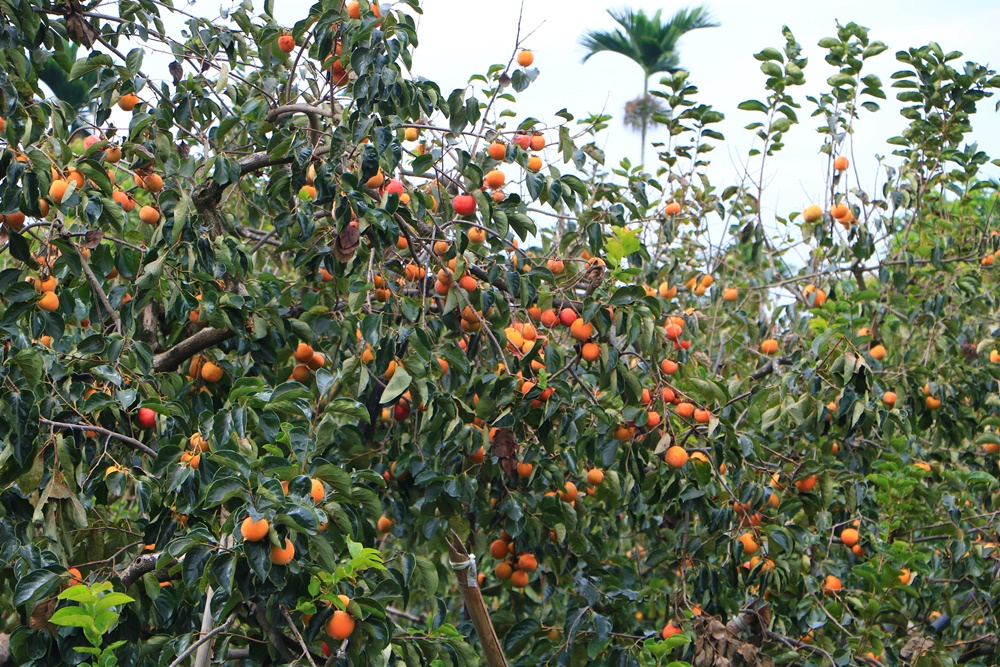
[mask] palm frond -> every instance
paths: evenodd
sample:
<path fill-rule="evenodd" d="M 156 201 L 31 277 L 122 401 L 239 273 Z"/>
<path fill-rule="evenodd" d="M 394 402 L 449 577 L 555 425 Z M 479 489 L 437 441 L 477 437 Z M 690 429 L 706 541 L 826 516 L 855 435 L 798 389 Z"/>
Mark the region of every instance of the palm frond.
<path fill-rule="evenodd" d="M 609 14 L 622 28 L 613 32 L 603 31 L 591 31 L 582 36 L 581 43 L 587 50 L 584 61 L 597 53 L 604 51 L 619 53 L 635 61 L 643 70 L 647 77 L 657 72 L 671 72 L 679 69 L 679 57 L 677 53 L 677 44 L 681 36 L 692 30 L 717 26 L 708 9 L 703 6 L 679 10 L 664 24 L 660 10 L 649 17 L 643 10 L 621 9 L 608 10 Z"/>

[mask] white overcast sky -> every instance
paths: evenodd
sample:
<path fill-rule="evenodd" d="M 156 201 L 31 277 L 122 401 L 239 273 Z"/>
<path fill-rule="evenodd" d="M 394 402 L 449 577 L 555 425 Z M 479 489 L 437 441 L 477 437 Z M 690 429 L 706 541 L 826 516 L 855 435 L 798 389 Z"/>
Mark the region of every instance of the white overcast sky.
<path fill-rule="evenodd" d="M 732 183 L 753 137 L 742 127 L 760 115 L 737 110 L 740 101 L 764 97 L 763 76 L 752 54 L 767 46 L 782 47 L 781 28 L 787 23 L 811 60 L 805 71 L 807 84 L 792 91 L 803 106 L 799 116 L 802 123 L 787 134 L 785 151 L 768 164 L 765 181 L 769 182 L 762 208 L 783 216 L 822 198 L 827 163 L 817 152 L 822 142 L 805 96 L 826 90 L 825 80 L 836 70 L 825 63 L 818 41 L 835 33 L 835 21 L 858 23 L 870 29 L 870 37 L 885 42 L 890 49 L 871 61 L 872 71 L 881 77 L 888 97 L 877 114 L 864 113 L 856 128 L 853 151 L 862 181 L 867 190 L 876 176 L 876 155 L 893 157 L 885 139 L 899 133 L 905 124 L 891 88 L 890 74 L 902 68 L 893 55 L 899 50 L 937 40 L 944 50 L 962 50 L 965 58 L 996 67 L 1000 58 L 995 26 L 1000 25 L 1000 0 L 843 0 L 821 3 L 798 0 L 712 0 L 706 3 L 721 27 L 690 32 L 680 43 L 681 64 L 691 72 L 690 82 L 700 88 L 700 102 L 711 104 L 728 116 L 720 128 L 728 140 L 713 153 L 712 179 L 720 186 Z M 541 77 L 518 98 L 517 112 L 551 121 L 555 112 L 565 107 L 578 117 L 605 110 L 616 117 L 602 140 L 610 163 L 626 157 L 638 162 L 639 137 L 622 126 L 620 118 L 625 102 L 641 94 L 642 71 L 623 55 L 600 53 L 583 65 L 579 36 L 587 30 L 616 28 L 606 9 L 626 4 L 601 0 L 524 0 L 523 32 L 534 31 L 524 45 L 534 51 Z M 412 72 L 436 81 L 445 93 L 466 85 L 469 77 L 509 58 L 516 38 L 519 0 L 425 0 L 419 23 L 419 43 Z M 990 156 L 1000 156 L 1000 123 L 993 98 L 980 105 L 973 137 Z M 276 21 L 289 26 L 306 15 L 309 5 L 306 0 L 275 1 Z M 691 3 L 632 0 L 627 5 L 650 13 L 662 8 L 666 16 Z M 220 5 L 204 0 L 183 7 L 198 15 L 215 16 Z"/>

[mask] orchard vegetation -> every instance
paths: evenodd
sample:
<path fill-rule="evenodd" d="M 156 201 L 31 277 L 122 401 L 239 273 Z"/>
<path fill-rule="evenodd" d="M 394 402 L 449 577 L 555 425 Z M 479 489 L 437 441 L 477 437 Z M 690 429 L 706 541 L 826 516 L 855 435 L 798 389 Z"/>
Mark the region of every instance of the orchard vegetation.
<path fill-rule="evenodd" d="M 322 0 L 292 27 L 242 4 L 223 17 L 198 18 L 156 0 L 97 3 L 0 0 L 0 215 L 0 566 L 0 659 L 18 666 L 487 665 L 654 665 L 997 665 L 1000 408 L 1000 228 L 992 159 L 974 143 L 975 112 L 991 113 L 1000 76 L 935 43 L 893 52 L 857 24 L 838 25 L 819 44 L 826 62 L 807 62 L 791 29 L 758 53 L 762 94 L 734 109 L 714 109 L 682 69 L 652 85 L 669 138 L 646 166 L 606 163 L 601 147 L 610 117 L 560 110 L 549 127 L 516 103 L 545 67 L 518 35 L 498 63 L 453 92 L 410 74 L 420 3 Z M 814 143 L 827 179 L 775 217 L 764 181 L 787 141 Z M 755 139 L 742 180 L 717 185 L 706 174 L 724 112 L 744 120 Z M 853 135 L 889 94 L 904 103 L 897 136 L 884 149 L 877 184 L 860 183 L 854 166 L 884 148 L 855 145 Z M 872 59 L 895 59 L 897 72 L 885 83 L 869 72 Z M 153 52 L 172 54 L 168 71 L 147 70 Z M 806 77 L 826 92 L 802 95 Z M 166 15 L 186 28 L 165 33 Z"/>

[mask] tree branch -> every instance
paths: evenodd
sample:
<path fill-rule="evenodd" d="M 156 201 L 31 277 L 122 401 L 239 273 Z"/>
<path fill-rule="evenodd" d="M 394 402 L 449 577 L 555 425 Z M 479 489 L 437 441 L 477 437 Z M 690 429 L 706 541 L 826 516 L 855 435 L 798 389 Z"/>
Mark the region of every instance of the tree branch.
<path fill-rule="evenodd" d="M 285 661 L 293 664 L 299 657 L 286 645 L 287 637 L 276 629 L 267 618 L 265 609 L 261 604 L 250 602 L 253 612 L 261 628 L 265 633 L 272 644 Z"/>
<path fill-rule="evenodd" d="M 152 553 L 140 556 L 128 566 L 119 574 L 119 578 L 123 586 L 127 589 L 145 574 L 155 570 L 159 554 Z"/>
<path fill-rule="evenodd" d="M 193 335 L 154 357 L 152 369 L 156 372 L 170 372 L 176 370 L 180 364 L 200 352 L 216 345 L 236 335 L 232 330 L 209 327 L 201 330 Z"/>
<path fill-rule="evenodd" d="M 322 107 L 318 107 L 307 104 L 288 104 L 273 108 L 265 115 L 265 121 L 271 123 L 283 116 L 298 113 L 304 114 L 308 116 L 323 116 L 332 119 L 336 117 L 332 110 Z"/>
<path fill-rule="evenodd" d="M 231 617 L 227 621 L 205 634 L 177 656 L 175 660 L 170 663 L 169 667 L 178 667 L 182 664 L 184 660 L 206 643 L 212 641 L 214 637 L 227 630 L 235 622 L 235 617 Z"/>
<path fill-rule="evenodd" d="M 106 294 L 103 288 L 95 275 L 89 265 L 89 261 L 84 256 L 77 245 L 72 244 L 81 262 L 82 268 L 93 290 L 96 294 L 101 304 L 112 320 L 117 334 L 122 335 L 121 322 L 117 313 L 112 307 Z"/>
<path fill-rule="evenodd" d="M 787 365 L 792 362 L 791 357 L 773 357 L 763 366 L 751 373 L 750 378 L 754 380 L 758 380 L 776 371 L 778 365 Z"/>
<path fill-rule="evenodd" d="M 42 417 L 39 418 L 40 423 L 59 428 L 65 428 L 73 430 L 92 431 L 117 439 L 146 454 L 151 456 L 155 456 L 156 452 L 141 442 L 133 438 L 100 427 L 87 424 L 77 424 L 53 421 Z"/>

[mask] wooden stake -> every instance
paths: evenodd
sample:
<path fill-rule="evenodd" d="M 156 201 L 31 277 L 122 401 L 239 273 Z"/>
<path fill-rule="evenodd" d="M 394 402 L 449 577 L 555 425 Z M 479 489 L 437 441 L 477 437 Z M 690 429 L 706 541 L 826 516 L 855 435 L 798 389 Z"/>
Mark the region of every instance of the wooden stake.
<path fill-rule="evenodd" d="M 485 655 L 489 667 L 509 667 L 491 620 L 478 584 L 474 557 L 470 557 L 462 541 L 453 530 L 448 545 L 452 568 L 456 571 L 458 581 L 466 607 Z"/>

